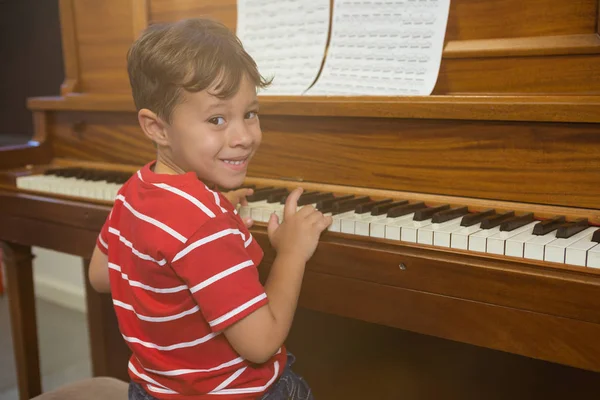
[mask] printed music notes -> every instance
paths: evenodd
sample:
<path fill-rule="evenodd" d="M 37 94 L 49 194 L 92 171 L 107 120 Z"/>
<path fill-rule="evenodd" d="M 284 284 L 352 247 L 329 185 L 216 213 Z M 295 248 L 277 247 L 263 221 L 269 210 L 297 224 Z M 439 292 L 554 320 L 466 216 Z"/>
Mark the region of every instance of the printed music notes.
<path fill-rule="evenodd" d="M 335 0 L 334 7 L 331 39 L 323 70 L 317 82 L 306 94 L 312 95 L 430 95 L 435 85 L 439 70 L 448 16 L 450 0 Z"/>
<path fill-rule="evenodd" d="M 381 96 L 430 95 L 438 77 L 450 4 L 450 0 L 334 0 L 331 36 L 326 54 L 329 24 L 330 0 L 238 0 L 238 24 L 237 33 L 245 47 L 257 62 L 260 73 L 267 78 L 274 77 L 272 86 L 260 94 L 285 95 L 376 95 Z"/>
<path fill-rule="evenodd" d="M 330 15 L 330 0 L 238 0 L 237 34 L 249 54 L 256 60 L 260 74 L 267 78 L 274 78 L 270 87 L 259 93 L 263 95 L 301 95 L 314 81 L 322 65 L 328 36 Z"/>

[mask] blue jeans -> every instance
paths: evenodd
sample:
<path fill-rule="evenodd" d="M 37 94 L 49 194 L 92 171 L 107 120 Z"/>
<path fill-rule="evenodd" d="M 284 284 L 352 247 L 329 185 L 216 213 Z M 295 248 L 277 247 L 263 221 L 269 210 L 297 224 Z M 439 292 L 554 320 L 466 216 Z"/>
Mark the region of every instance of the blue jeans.
<path fill-rule="evenodd" d="M 315 400 L 310 388 L 305 380 L 291 370 L 291 366 L 295 361 L 295 356 L 288 352 L 288 357 L 285 369 L 279 379 L 273 385 L 268 392 L 261 397 L 260 400 Z M 129 385 L 129 400 L 157 400 L 150 395 L 138 384 L 132 381 Z"/>

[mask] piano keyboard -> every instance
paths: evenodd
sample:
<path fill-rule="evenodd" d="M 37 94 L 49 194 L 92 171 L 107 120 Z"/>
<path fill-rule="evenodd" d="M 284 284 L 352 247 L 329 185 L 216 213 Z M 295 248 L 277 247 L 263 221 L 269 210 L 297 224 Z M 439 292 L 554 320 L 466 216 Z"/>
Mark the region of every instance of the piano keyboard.
<path fill-rule="evenodd" d="M 26 189 L 50 193 L 61 194 L 87 199 L 114 201 L 118 191 L 122 185 L 130 178 L 131 174 L 113 171 L 106 171 L 94 169 L 76 168 L 57 168 L 48 170 L 42 175 L 31 175 L 18 177 L 16 183 L 18 188 Z"/>
<path fill-rule="evenodd" d="M 372 199 L 368 196 L 344 195 L 314 191 L 305 191 L 299 199 L 298 208 L 311 205 L 334 218 L 329 230 L 355 236 L 383 238 L 395 241 L 415 243 L 444 248 L 460 249 L 476 253 L 485 253 L 585 267 L 600 268 L 600 229 L 589 225 L 585 219 L 568 222 L 561 216 L 541 221 L 535 220 L 532 213 L 517 215 L 513 212 L 498 213 L 492 209 L 475 213 L 469 212 L 467 207 L 452 208 L 448 205 L 432 207 L 420 202 L 392 199 Z M 17 187 L 42 192 L 61 194 L 86 199 L 113 201 L 120 187 L 132 175 L 127 173 L 79 168 L 58 168 L 46 171 L 43 175 L 30 175 L 17 178 Z M 254 194 L 248 198 L 248 205 L 239 209 L 241 217 L 252 217 L 255 221 L 266 223 L 274 212 L 282 222 L 284 204 L 289 191 L 279 187 L 250 187 L 256 188 Z"/>
<path fill-rule="evenodd" d="M 356 236 L 366 236 L 463 250 L 587 267 L 600 268 L 600 228 L 591 226 L 584 219 L 570 222 L 561 217 L 550 220 L 536 221 L 531 213 L 520 215 L 510 212 L 499 214 L 492 210 L 469 214 L 467 207 L 452 208 L 448 205 L 430 207 L 421 202 L 400 201 L 391 199 L 374 200 L 367 196 L 346 195 L 334 197 L 333 193 L 313 192 L 304 192 L 299 201 L 298 208 L 311 204 L 324 213 L 332 216 L 333 222 L 328 230 Z M 250 217 L 259 222 L 268 222 L 271 214 L 275 213 L 281 222 L 283 215 L 283 210 L 288 191 L 280 188 L 267 187 L 258 189 L 248 199 L 248 205 L 240 208 L 240 216 Z"/>

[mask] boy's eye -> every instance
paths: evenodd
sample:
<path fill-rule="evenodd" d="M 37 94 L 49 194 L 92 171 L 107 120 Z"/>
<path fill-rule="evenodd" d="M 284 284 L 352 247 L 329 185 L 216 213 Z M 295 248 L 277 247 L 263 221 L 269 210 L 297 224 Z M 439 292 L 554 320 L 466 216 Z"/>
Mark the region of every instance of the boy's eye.
<path fill-rule="evenodd" d="M 258 116 L 258 111 L 250 111 L 246 114 L 245 118 L 247 119 L 251 119 L 254 118 Z"/>
<path fill-rule="evenodd" d="M 225 119 L 222 117 L 214 117 L 210 119 L 209 120 L 208 122 L 215 125 L 221 125 L 225 123 Z"/>

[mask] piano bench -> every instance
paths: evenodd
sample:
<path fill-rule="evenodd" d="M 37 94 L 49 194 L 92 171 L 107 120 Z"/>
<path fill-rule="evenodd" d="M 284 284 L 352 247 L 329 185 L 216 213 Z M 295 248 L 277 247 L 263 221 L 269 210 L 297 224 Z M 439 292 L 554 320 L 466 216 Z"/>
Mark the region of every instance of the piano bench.
<path fill-rule="evenodd" d="M 128 397 L 128 383 L 109 377 L 94 377 L 65 385 L 59 388 L 42 394 L 33 398 L 32 400 L 104 400 L 108 399 L 115 400 L 126 400 Z"/>

